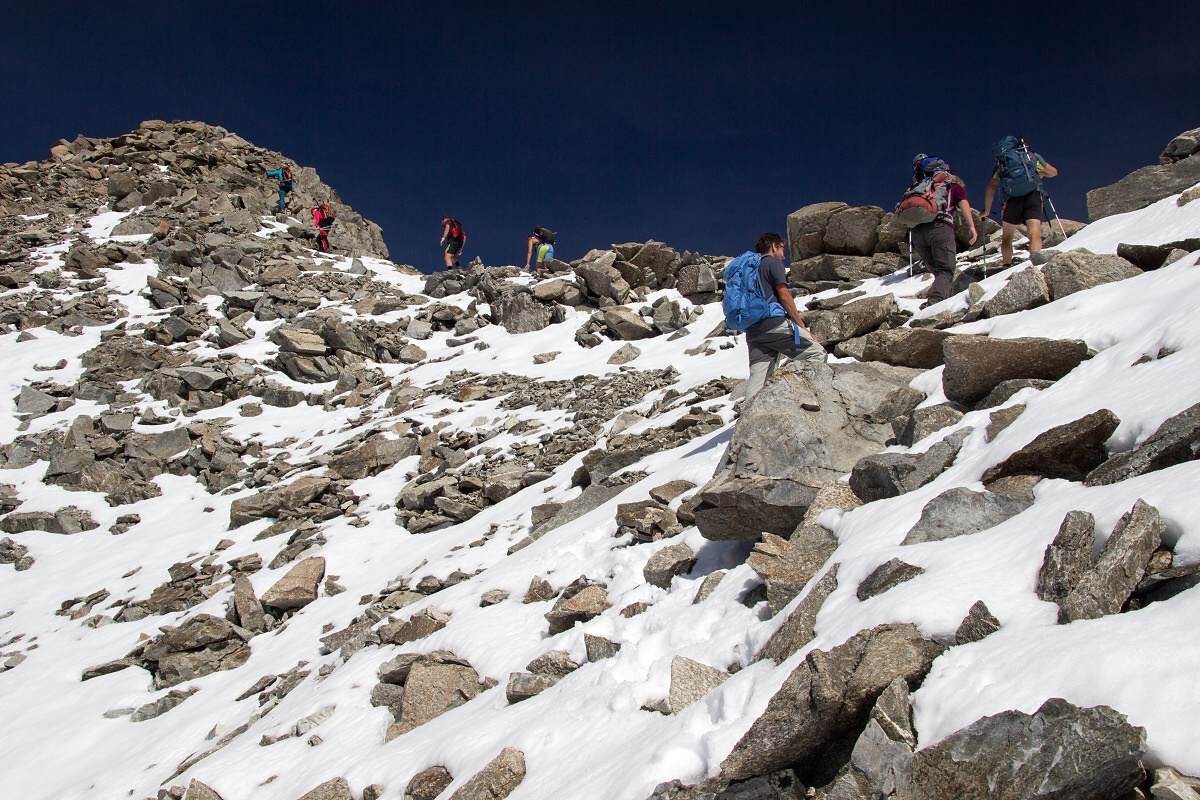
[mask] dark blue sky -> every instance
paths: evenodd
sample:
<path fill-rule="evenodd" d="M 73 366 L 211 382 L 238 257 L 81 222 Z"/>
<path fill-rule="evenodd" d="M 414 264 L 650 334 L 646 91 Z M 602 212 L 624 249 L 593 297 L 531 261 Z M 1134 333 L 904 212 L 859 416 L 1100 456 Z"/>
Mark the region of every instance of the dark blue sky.
<path fill-rule="evenodd" d="M 118 135 L 151 118 L 217 121 L 255 143 L 315 168 L 349 205 L 381 225 L 393 259 L 429 270 L 440 267 L 440 215 L 462 219 L 468 235 L 466 259 L 481 255 L 487 264 L 523 263 L 526 232 L 537 223 L 559 231 L 558 256 L 569 259 L 610 243 L 655 238 L 682 249 L 729 254 L 748 248 L 764 230 L 783 230 L 788 212 L 824 199 L 892 207 L 907 184 L 911 157 L 918 151 L 944 156 L 966 181 L 972 204 L 979 207 L 991 166 L 990 143 L 1004 134 L 1022 135 L 1061 172 L 1046 185 L 1063 217 L 1086 220 L 1085 193 L 1152 162 L 1174 134 L 1200 125 L 1200 54 L 1183 5 L 1142 2 L 1103 12 L 1100 4 L 685 3 L 613 2 L 591 5 L 510 3 L 240 2 L 9 3 L 0 60 L 5 132 L 0 162 L 45 158 L 56 138 Z"/>

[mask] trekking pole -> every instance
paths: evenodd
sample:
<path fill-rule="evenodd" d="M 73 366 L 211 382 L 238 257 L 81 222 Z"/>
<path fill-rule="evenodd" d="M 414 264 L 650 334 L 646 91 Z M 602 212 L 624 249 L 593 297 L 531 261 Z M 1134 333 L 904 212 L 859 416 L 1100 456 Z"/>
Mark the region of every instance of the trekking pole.
<path fill-rule="evenodd" d="M 1060 232 L 1063 234 L 1064 242 L 1068 235 L 1065 233 L 1065 229 L 1049 195 L 1043 189 L 1042 194 L 1055 218 L 1058 222 L 1060 227 Z M 1049 221 L 1048 216 L 1046 221 Z"/>
<path fill-rule="evenodd" d="M 909 228 L 907 233 L 908 237 L 909 262 L 908 271 L 908 278 L 911 279 L 913 274 L 913 257 L 911 228 Z"/>

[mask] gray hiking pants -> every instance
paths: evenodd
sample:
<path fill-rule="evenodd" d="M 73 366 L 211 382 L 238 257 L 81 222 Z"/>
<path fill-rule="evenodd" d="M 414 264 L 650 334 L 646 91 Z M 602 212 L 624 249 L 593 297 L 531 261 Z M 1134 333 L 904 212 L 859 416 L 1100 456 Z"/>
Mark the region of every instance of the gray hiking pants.
<path fill-rule="evenodd" d="M 956 247 L 954 228 L 939 221 L 935 221 L 912 227 L 912 245 L 916 255 L 933 274 L 934 280 L 928 296 L 928 301 L 930 305 L 946 299 L 950 295 L 955 267 Z"/>
<path fill-rule="evenodd" d="M 786 317 L 779 317 L 773 325 L 753 336 L 748 333 L 747 338 L 750 372 L 746 384 L 745 399 L 749 400 L 762 389 L 767 378 L 781 364 L 781 358 L 824 362 L 826 354 L 825 349 L 803 330 L 799 330 L 799 344 L 795 343 L 795 325 Z"/>

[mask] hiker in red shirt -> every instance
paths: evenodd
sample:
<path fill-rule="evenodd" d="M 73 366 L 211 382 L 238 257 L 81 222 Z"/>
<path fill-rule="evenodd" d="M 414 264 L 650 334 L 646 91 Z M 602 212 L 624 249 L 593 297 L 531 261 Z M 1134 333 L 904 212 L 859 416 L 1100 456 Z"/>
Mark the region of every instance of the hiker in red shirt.
<path fill-rule="evenodd" d="M 334 214 L 327 204 L 324 203 L 311 209 L 314 219 L 314 224 L 317 230 L 317 242 L 318 248 L 324 253 L 330 253 L 330 245 L 328 239 L 328 233 L 331 228 L 334 221 Z"/>
<path fill-rule="evenodd" d="M 440 244 L 445 246 L 444 255 L 446 269 L 462 269 L 457 257 L 461 252 L 465 242 L 465 233 L 460 222 L 444 215 L 441 219 L 444 228 Z"/>

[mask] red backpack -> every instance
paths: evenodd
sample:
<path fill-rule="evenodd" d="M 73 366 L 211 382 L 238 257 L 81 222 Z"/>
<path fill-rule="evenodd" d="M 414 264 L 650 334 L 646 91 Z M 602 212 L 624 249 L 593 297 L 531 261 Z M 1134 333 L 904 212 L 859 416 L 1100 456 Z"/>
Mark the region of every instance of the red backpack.
<path fill-rule="evenodd" d="M 953 176 L 945 162 L 935 158 L 925 158 L 914 161 L 914 182 L 904 194 L 902 201 L 896 206 L 895 219 L 908 227 L 931 222 L 938 218 L 951 219 L 950 198 L 951 188 L 954 182 Z"/>

